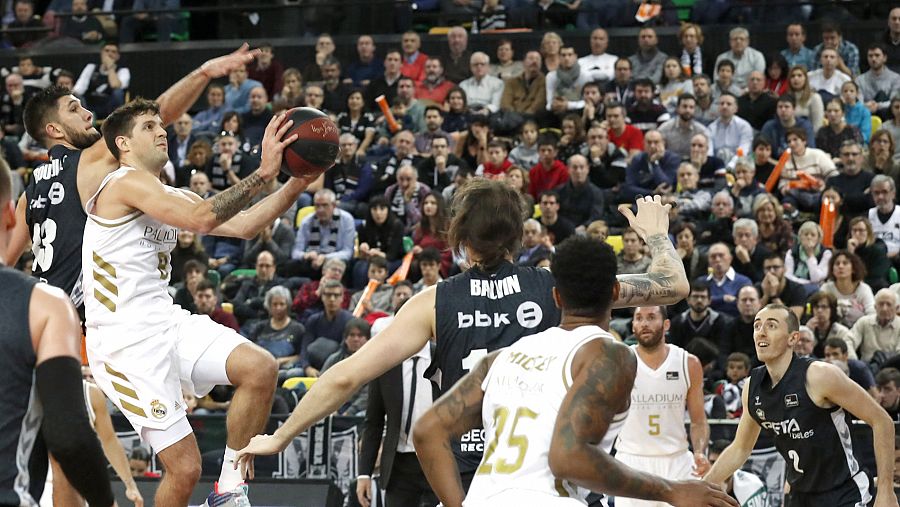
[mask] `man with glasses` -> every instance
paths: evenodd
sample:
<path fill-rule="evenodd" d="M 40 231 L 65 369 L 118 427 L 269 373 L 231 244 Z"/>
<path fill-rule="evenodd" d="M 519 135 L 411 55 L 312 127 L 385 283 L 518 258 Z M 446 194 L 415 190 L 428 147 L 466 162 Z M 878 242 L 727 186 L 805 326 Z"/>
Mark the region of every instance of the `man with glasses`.
<path fill-rule="evenodd" d="M 285 276 L 303 276 L 316 279 L 320 276 L 322 267 L 326 260 L 334 258 L 347 262 L 352 258 L 356 233 L 354 220 L 351 214 L 337 207 L 335 193 L 329 189 L 321 189 L 314 194 L 315 212 L 303 219 L 298 230 L 290 261 L 285 266 Z"/>
<path fill-rule="evenodd" d="M 306 329 L 301 344 L 300 357 L 306 360 L 311 367 L 306 371 L 317 377 L 326 359 L 332 354 L 339 349 L 343 338 L 343 333 L 346 325 L 353 317 L 351 312 L 340 307 L 344 297 L 344 288 L 338 280 L 329 279 L 322 282 L 321 287 L 321 298 L 323 305 L 323 310 L 312 314 L 306 321 Z"/>
<path fill-rule="evenodd" d="M 490 60 L 488 55 L 482 52 L 474 52 L 470 58 L 471 77 L 461 82 L 458 86 L 465 91 L 470 112 L 474 114 L 489 114 L 498 111 L 504 88 L 504 82 L 500 79 L 489 74 L 490 68 Z"/>
<path fill-rule="evenodd" d="M 874 207 L 868 210 L 868 219 L 872 226 L 874 235 L 884 241 L 888 250 L 888 257 L 896 262 L 900 248 L 900 207 L 895 206 L 896 194 L 896 182 L 889 176 L 881 174 L 874 177 L 870 185 L 870 194 L 874 202 Z"/>
<path fill-rule="evenodd" d="M 437 135 L 430 141 L 430 156 L 421 158 L 416 167 L 420 180 L 434 190 L 442 191 L 449 186 L 461 168 L 469 168 L 468 163 L 450 151 L 449 137 L 445 135 Z M 430 112 L 432 106 L 428 106 Z"/>
<path fill-rule="evenodd" d="M 765 273 L 763 279 L 758 285 L 761 296 L 761 306 L 772 304 L 780 304 L 788 307 L 800 318 L 804 311 L 806 299 L 806 292 L 802 286 L 786 278 L 785 273 L 785 265 L 783 257 L 777 253 L 772 253 L 763 262 L 763 269 Z"/>
<path fill-rule="evenodd" d="M 847 218 L 864 214 L 874 205 L 869 189 L 875 174 L 869 171 L 862 171 L 862 147 L 856 140 L 847 140 L 840 146 L 840 163 L 838 164 L 839 174 L 830 178 L 826 182 L 826 187 L 833 187 L 838 190 L 842 198 L 841 213 Z"/>

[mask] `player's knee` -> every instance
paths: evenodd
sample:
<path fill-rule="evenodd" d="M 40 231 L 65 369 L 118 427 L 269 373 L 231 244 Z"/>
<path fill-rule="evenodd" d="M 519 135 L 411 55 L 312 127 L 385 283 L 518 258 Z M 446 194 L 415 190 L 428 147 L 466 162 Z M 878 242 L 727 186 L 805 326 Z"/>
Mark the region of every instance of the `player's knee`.
<path fill-rule="evenodd" d="M 179 487 L 192 489 L 198 482 L 200 478 L 202 470 L 201 460 L 199 454 L 195 456 L 185 456 L 178 459 L 168 465 L 166 471 L 170 478 L 174 478 Z"/>
<path fill-rule="evenodd" d="M 234 351 L 239 355 L 236 376 L 232 380 L 236 386 L 247 386 L 274 391 L 278 372 L 278 365 L 271 353 L 259 347 L 253 346 L 242 346 Z"/>

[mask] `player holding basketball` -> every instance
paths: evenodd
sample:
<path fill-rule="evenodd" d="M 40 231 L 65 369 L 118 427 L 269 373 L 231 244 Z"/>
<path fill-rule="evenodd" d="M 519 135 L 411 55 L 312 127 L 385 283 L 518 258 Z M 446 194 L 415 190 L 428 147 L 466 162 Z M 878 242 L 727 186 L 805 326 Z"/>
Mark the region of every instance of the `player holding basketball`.
<path fill-rule="evenodd" d="M 860 387 L 839 369 L 829 363 L 796 356 L 792 349 L 799 336 L 799 322 L 794 313 L 784 305 L 770 304 L 759 312 L 754 321 L 754 339 L 757 355 L 764 364 L 754 369 L 743 390 L 743 411 L 734 440 L 721 454 L 704 479 L 720 485 L 745 463 L 762 429 L 773 435 L 777 449 L 787 463 L 787 478 L 791 491 L 785 502 L 786 507 L 849 507 L 866 506 L 870 502 L 869 479 L 859 466 L 852 452 L 848 415 L 853 414 L 872 427 L 878 477 L 892 477 L 894 470 L 894 425 L 887 413 Z M 878 482 L 875 507 L 897 507 L 898 501 L 889 479 Z"/>
<path fill-rule="evenodd" d="M 104 141 L 122 166 L 103 179 L 96 194 L 88 200 L 82 259 L 84 275 L 88 359 L 97 384 L 129 420 L 142 439 L 156 452 L 167 471 L 156 493 L 156 505 L 186 505 L 200 474 L 201 457 L 185 411 L 181 387 L 201 398 L 216 385 L 229 384 L 236 387 L 227 418 L 228 435 L 223 467 L 215 490 L 206 501 L 211 506 L 249 506 L 245 486 L 233 463 L 234 452 L 265 426 L 275 388 L 277 365 L 271 354 L 206 316 L 191 315 L 174 304 L 168 293 L 171 251 L 176 243 L 177 227 L 201 233 L 250 239 L 290 207 L 316 174 L 290 179 L 284 186 L 246 211 L 240 211 L 280 172 L 283 149 L 297 138 L 297 133 L 284 137 L 293 123 L 280 114 L 273 118 L 265 130 L 260 168 L 237 184 L 206 200 L 189 191 L 163 186 L 158 177 L 168 159 L 166 136 L 156 103 L 139 98 L 113 112 L 103 124 Z"/>
<path fill-rule="evenodd" d="M 637 359 L 637 373 L 631 396 L 631 409 L 616 443 L 616 459 L 635 469 L 671 479 L 688 479 L 693 475 L 700 478 L 710 469 L 707 457 L 709 429 L 704 408 L 703 373 L 700 361 L 680 347 L 665 343 L 665 334 L 670 325 L 663 306 L 637 308 L 631 325 L 638 342 L 633 348 Z M 665 507 L 664 501 L 647 501 L 628 498 L 616 498 L 616 507 Z M 684 418 L 686 408 L 690 417 L 690 432 L 693 455 L 689 450 Z"/>
<path fill-rule="evenodd" d="M 474 267 L 420 293 L 409 300 L 388 327 L 371 340 L 357 353 L 329 369 L 303 398 L 286 422 L 272 435 L 254 437 L 249 446 L 239 452 L 243 464 L 250 465 L 253 454 L 272 454 L 284 449 L 296 435 L 334 411 L 361 386 L 419 351 L 432 336 L 436 339 L 436 350 L 430 371 L 441 370 L 441 388 L 446 391 L 489 352 L 511 345 L 523 336 L 538 333 L 559 324 L 559 311 L 552 299 L 553 276 L 545 269 L 515 266 L 511 258 L 521 246 L 525 210 L 519 195 L 505 183 L 491 180 L 477 180 L 466 185 L 453 199 L 453 217 L 449 231 L 450 243 L 455 250 L 463 252 Z M 668 213 L 658 198 L 647 197 L 639 200 L 637 217 L 628 207 L 623 210 L 632 226 L 647 242 L 653 258 L 649 273 L 619 276 L 621 290 L 612 304 L 616 307 L 674 303 L 686 295 L 688 286 L 683 267 L 668 236 Z M 453 443 L 465 484 L 471 479 L 484 451 L 479 429 Z"/>
<path fill-rule="evenodd" d="M 676 482 L 632 469 L 608 455 L 614 439 L 627 419 L 637 364 L 633 352 L 607 333 L 612 303 L 621 287 L 615 278 L 616 258 L 611 248 L 598 240 L 573 236 L 558 247 L 551 266 L 556 283 L 552 296 L 563 311 L 560 326 L 523 338 L 507 348 L 490 354 L 421 417 L 414 431 L 416 451 L 429 482 L 445 507 L 467 507 L 538 505 L 543 507 L 584 506 L 589 490 L 615 495 L 617 504 L 625 495 L 666 502 L 679 506 L 737 506 L 725 493 L 699 481 Z M 456 466 L 448 445 L 450 438 L 483 425 L 489 443 L 466 496 Z"/>
<path fill-rule="evenodd" d="M 30 239 L 34 253 L 33 274 L 68 293 L 83 317 L 82 267 L 80 254 L 86 217 L 84 207 L 88 199 L 95 194 L 103 178 L 120 165 L 101 139 L 101 135 L 93 125 L 93 116 L 67 88 L 51 86 L 38 93 L 27 102 L 23 117 L 28 134 L 48 149 L 50 160 L 36 169 L 16 208 L 17 224 L 10 238 L 9 245 L 1 253 L 8 265 L 15 265 Z M 246 44 L 235 52 L 208 61 L 172 86 L 158 98 L 163 122 L 169 123 L 182 115 L 197 99 L 210 80 L 227 75 L 232 70 L 250 63 L 259 52 L 249 50 Z"/>

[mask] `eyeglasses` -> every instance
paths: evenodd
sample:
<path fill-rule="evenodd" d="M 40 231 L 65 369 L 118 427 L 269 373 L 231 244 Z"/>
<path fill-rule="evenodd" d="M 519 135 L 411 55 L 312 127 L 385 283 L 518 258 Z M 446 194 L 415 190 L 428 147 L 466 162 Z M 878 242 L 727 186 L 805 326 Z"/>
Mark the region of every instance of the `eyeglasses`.
<path fill-rule="evenodd" d="M 343 296 L 343 294 L 341 293 L 330 293 L 326 292 L 322 294 L 322 298 L 339 298 Z"/>
<path fill-rule="evenodd" d="M 852 156 L 860 156 L 861 154 L 861 152 L 841 152 L 840 155 L 849 157 Z"/>

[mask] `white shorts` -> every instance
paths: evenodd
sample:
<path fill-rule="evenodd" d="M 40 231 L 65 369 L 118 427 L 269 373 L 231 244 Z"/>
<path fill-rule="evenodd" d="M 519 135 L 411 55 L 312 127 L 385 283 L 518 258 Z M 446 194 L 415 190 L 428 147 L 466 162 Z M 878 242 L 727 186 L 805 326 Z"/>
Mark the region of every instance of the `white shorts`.
<path fill-rule="evenodd" d="M 493 507 L 518 506 L 563 507 L 585 507 L 586 503 L 577 499 L 553 496 L 535 491 L 527 490 L 519 490 L 509 489 L 486 498 L 472 499 L 466 498 L 463 503 L 463 507 Z"/>
<path fill-rule="evenodd" d="M 230 385 L 226 370 L 226 361 L 231 352 L 241 344 L 250 342 L 231 329 L 214 322 L 207 315 L 193 315 L 179 311 L 174 314 L 169 327 L 160 334 L 122 346 L 121 334 L 129 331 L 124 327 L 110 327 L 88 328 L 86 339 L 88 361 L 97 384 L 111 401 L 119 408 L 142 438 L 157 452 L 187 436 L 191 430 L 187 420 L 182 390 L 199 397 L 205 396 L 217 385 Z M 169 432 L 161 436 L 158 431 Z"/>
<path fill-rule="evenodd" d="M 689 451 L 677 454 L 661 456 L 642 456 L 619 452 L 614 456 L 621 462 L 634 469 L 670 480 L 685 480 L 695 478 L 691 475 L 694 465 L 693 454 Z M 641 500 L 623 497 L 615 497 L 615 507 L 664 507 L 670 505 L 664 502 Z"/>

